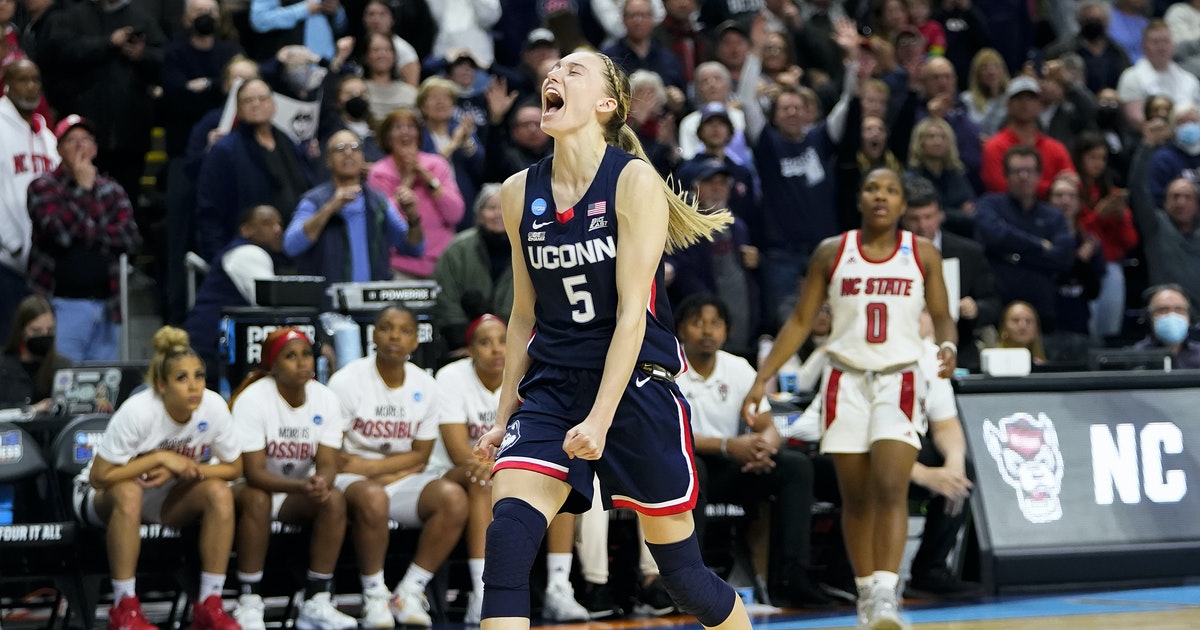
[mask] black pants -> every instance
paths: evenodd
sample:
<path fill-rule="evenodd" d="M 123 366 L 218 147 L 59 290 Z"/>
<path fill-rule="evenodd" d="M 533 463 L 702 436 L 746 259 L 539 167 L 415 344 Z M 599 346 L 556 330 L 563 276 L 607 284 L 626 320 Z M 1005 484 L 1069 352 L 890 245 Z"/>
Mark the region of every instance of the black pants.
<path fill-rule="evenodd" d="M 774 571 L 792 564 L 807 566 L 809 562 L 811 535 L 811 511 L 813 500 L 813 467 L 810 458 L 782 448 L 775 457 L 776 466 L 770 473 L 759 474 L 742 472 L 740 462 L 718 455 L 698 455 L 696 460 L 700 486 L 700 495 L 694 514 L 698 539 L 702 541 L 706 525 L 705 508 L 708 503 L 729 503 L 743 506 L 749 515 L 761 501 L 772 500 L 771 521 L 771 564 Z"/>
<path fill-rule="evenodd" d="M 919 501 L 924 503 L 926 516 L 920 544 L 911 566 L 911 574 L 915 576 L 946 569 L 946 559 L 956 544 L 958 533 L 966 525 L 969 515 L 969 506 L 965 504 L 960 512 L 953 516 L 946 513 L 946 498 L 932 493 L 928 490 L 914 483 L 910 483 L 909 495 L 910 501 Z M 932 439 L 927 435 L 922 440 L 922 448 L 918 456 L 918 462 L 928 467 L 941 467 L 944 463 L 944 459 L 933 444 Z M 974 482 L 975 476 L 972 462 L 968 459 L 965 463 L 967 477 Z"/>

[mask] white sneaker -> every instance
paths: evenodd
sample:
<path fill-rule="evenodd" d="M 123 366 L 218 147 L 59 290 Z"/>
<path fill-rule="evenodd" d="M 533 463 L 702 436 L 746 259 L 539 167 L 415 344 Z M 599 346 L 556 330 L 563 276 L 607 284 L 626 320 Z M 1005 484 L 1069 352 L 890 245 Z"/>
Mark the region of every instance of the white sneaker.
<path fill-rule="evenodd" d="M 303 602 L 295 622 L 295 627 L 301 630 L 350 630 L 358 627 L 358 623 L 356 619 L 339 611 L 332 603 L 330 593 L 322 592 Z"/>
<path fill-rule="evenodd" d="M 384 587 L 363 592 L 363 603 L 360 621 L 361 628 L 394 628 L 395 624 L 389 605 L 391 594 Z"/>
<path fill-rule="evenodd" d="M 244 630 L 265 630 L 264 616 L 265 606 L 261 596 L 252 594 L 244 594 L 239 596 L 237 605 L 231 615 Z"/>
<path fill-rule="evenodd" d="M 481 622 L 482 608 L 482 595 L 471 592 L 468 597 L 466 613 L 463 621 L 464 625 L 473 626 L 479 626 Z"/>
<path fill-rule="evenodd" d="M 432 627 L 432 620 L 428 613 L 429 605 L 424 592 L 411 592 L 398 585 L 394 591 L 390 601 L 391 612 L 397 624 L 427 627 Z"/>
<path fill-rule="evenodd" d="M 891 589 L 875 587 L 869 602 L 868 610 L 868 629 L 873 630 L 903 630 L 904 625 L 900 617 L 898 600 L 895 591 Z"/>
<path fill-rule="evenodd" d="M 568 582 L 553 582 L 547 588 L 545 594 L 543 618 L 547 620 L 558 621 L 587 621 L 591 618 L 589 611 L 575 599 L 572 585 Z"/>
<path fill-rule="evenodd" d="M 857 615 L 857 621 L 856 630 L 868 630 L 870 621 L 870 609 L 872 605 L 871 595 L 869 589 L 859 589 L 858 596 L 856 601 Z"/>

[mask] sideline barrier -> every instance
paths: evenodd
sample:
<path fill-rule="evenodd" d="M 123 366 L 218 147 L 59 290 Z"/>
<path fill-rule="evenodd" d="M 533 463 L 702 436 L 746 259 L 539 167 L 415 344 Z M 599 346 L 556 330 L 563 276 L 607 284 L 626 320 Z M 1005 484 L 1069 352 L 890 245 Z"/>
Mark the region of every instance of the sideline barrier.
<path fill-rule="evenodd" d="M 982 579 L 990 591 L 1097 583 L 1165 581 L 1200 575 L 1200 420 L 1195 413 L 1200 400 L 1200 370 L 1167 373 L 1119 372 L 1049 375 L 1019 379 L 968 377 L 955 381 L 959 410 L 977 476 L 972 508 L 980 542 Z"/>

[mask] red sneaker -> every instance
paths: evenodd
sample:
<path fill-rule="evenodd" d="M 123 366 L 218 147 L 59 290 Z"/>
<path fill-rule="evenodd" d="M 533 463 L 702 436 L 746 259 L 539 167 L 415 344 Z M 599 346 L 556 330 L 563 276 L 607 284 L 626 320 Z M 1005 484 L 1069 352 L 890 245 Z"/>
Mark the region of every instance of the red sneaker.
<path fill-rule="evenodd" d="M 224 610 L 223 602 L 220 596 L 214 594 L 193 606 L 193 621 L 191 626 L 192 630 L 241 630 L 241 626 Z"/>
<path fill-rule="evenodd" d="M 108 630 L 157 630 L 157 626 L 149 622 L 144 615 L 140 606 L 140 602 L 136 596 L 127 596 L 111 608 L 109 621 L 107 626 Z"/>

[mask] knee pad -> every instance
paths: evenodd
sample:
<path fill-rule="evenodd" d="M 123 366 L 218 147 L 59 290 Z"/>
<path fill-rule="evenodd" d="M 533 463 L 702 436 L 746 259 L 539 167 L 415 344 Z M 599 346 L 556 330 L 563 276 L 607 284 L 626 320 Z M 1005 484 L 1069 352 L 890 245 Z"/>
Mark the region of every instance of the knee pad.
<path fill-rule="evenodd" d="M 503 498 L 493 506 L 493 521 L 488 527 L 486 541 L 486 559 L 483 576 L 485 592 L 482 608 L 482 618 L 505 617 L 530 617 L 529 579 L 531 567 L 541 544 L 547 525 L 545 517 L 525 501 L 514 498 Z"/>
<path fill-rule="evenodd" d="M 704 565 L 694 531 L 688 538 L 677 542 L 663 545 L 647 543 L 648 548 L 659 566 L 661 582 L 680 609 L 695 616 L 704 626 L 713 627 L 725 621 L 733 610 L 737 595 L 730 586 Z"/>

